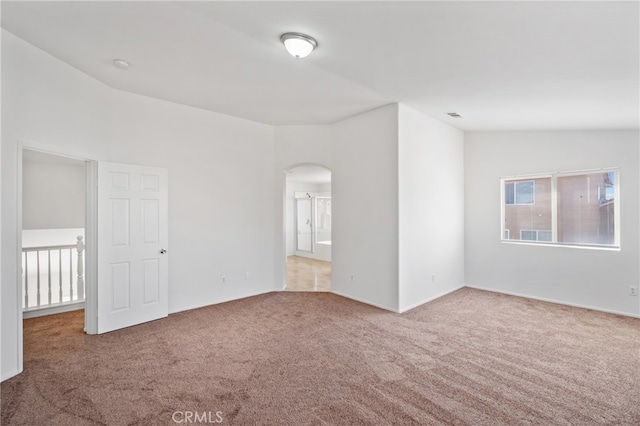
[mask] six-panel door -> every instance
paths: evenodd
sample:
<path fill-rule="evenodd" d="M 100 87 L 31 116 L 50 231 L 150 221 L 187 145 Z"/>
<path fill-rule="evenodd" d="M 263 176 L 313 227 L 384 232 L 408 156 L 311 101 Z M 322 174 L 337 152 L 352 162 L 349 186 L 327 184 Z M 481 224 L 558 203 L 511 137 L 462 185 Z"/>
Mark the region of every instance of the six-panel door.
<path fill-rule="evenodd" d="M 98 334 L 138 324 L 168 316 L 168 176 L 167 169 L 105 162 L 98 162 Z"/>

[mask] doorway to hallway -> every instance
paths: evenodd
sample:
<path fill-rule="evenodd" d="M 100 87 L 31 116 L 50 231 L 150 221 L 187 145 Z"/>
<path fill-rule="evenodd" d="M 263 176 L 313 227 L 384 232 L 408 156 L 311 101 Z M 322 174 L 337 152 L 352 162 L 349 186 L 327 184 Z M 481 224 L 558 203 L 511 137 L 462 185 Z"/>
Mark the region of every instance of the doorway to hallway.
<path fill-rule="evenodd" d="M 315 165 L 302 165 L 286 170 L 285 194 L 286 200 L 285 216 L 286 240 L 286 291 L 331 291 L 331 229 L 332 221 L 331 198 L 331 171 L 327 168 Z"/>
<path fill-rule="evenodd" d="M 20 291 L 24 318 L 48 315 L 72 310 L 85 309 L 84 272 L 84 261 L 83 257 L 85 230 L 86 204 L 86 168 L 85 161 L 60 155 L 24 148 L 22 152 L 21 195 L 22 205 L 21 254 L 22 287 Z"/>

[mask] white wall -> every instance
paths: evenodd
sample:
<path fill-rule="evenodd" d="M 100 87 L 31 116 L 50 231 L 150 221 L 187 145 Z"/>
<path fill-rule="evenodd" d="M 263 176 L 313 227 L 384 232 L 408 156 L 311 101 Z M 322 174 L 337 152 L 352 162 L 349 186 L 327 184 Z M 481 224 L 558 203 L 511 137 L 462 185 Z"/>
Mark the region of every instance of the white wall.
<path fill-rule="evenodd" d="M 399 311 L 405 310 L 464 286 L 464 132 L 401 104 L 399 108 L 399 273 Z"/>
<path fill-rule="evenodd" d="M 271 196 L 275 183 L 272 171 L 273 155 L 272 127 L 123 92 L 116 92 L 114 107 L 114 131 L 119 137 L 111 143 L 110 157 L 112 161 L 152 165 L 169 168 L 169 310 L 173 312 L 184 310 L 272 290 L 274 269 L 270 256 L 272 251 L 274 200 Z M 245 280 L 245 272 L 251 272 L 251 280 Z M 227 284 L 221 285 L 221 276 L 226 276 Z"/>
<path fill-rule="evenodd" d="M 308 126 L 278 126 L 274 128 L 274 136 L 276 143 L 275 152 L 276 170 L 278 174 L 284 176 L 284 170 L 296 165 L 309 164 L 315 164 L 331 169 L 331 148 L 335 137 L 332 125 L 310 125 Z"/>
<path fill-rule="evenodd" d="M 2 304 L 2 380 L 19 372 L 21 343 L 19 339 L 16 234 L 17 172 L 16 167 L 18 142 L 55 152 L 76 154 L 86 158 L 164 167 L 169 169 L 169 227 L 170 313 L 267 291 L 274 289 L 273 236 L 277 234 L 273 190 L 275 186 L 273 127 L 114 90 L 4 31 L 2 39 Z M 220 285 L 220 275 L 226 275 L 228 284 Z M 245 280 L 245 271 L 250 271 L 252 280 Z"/>
<path fill-rule="evenodd" d="M 463 133 L 437 120 L 419 113 L 403 105 L 393 104 L 326 126 L 292 126 L 275 128 L 276 160 L 280 167 L 306 162 L 326 165 L 332 169 L 332 292 L 394 311 L 405 310 L 464 285 L 464 258 Z M 431 282 L 432 273 L 436 273 L 436 283 Z M 351 273 L 355 275 L 355 282 L 350 279 Z M 326 161 L 328 152 L 332 161 Z"/>
<path fill-rule="evenodd" d="M 467 133 L 465 139 L 465 257 L 466 285 L 626 314 L 640 315 L 639 297 L 628 296 L 628 286 L 639 283 L 639 179 L 639 131 L 566 131 L 562 132 L 541 132 Z M 620 167 L 621 251 L 614 251 L 500 243 L 500 178 L 504 176 L 600 168 L 603 167 Z"/>
<path fill-rule="evenodd" d="M 345 296 L 394 311 L 398 309 L 398 159 L 397 154 L 398 132 L 398 106 L 393 104 L 348 119 L 331 125 L 311 126 L 283 126 L 275 128 L 276 154 L 276 174 L 283 175 L 282 170 L 297 164 L 311 163 L 328 167 L 332 172 L 331 192 L 332 196 L 332 291 Z M 283 241 L 276 246 L 276 264 L 281 264 L 284 272 L 284 230 L 286 226 L 280 222 L 281 231 L 276 240 Z M 284 210 L 285 206 L 284 191 L 280 190 L 275 195 Z M 350 274 L 355 274 L 355 281 L 351 283 Z"/>
<path fill-rule="evenodd" d="M 273 264 L 276 265 L 274 289 L 279 290 L 283 289 L 286 284 L 287 226 L 287 197 L 285 193 L 286 175 L 284 171 L 296 165 L 313 164 L 332 169 L 331 152 L 332 142 L 335 138 L 332 125 L 314 125 L 312 126 L 279 126 L 274 128 L 275 151 L 273 172 L 276 182 L 272 195 L 275 202 L 274 237 Z"/>
<path fill-rule="evenodd" d="M 394 311 L 398 310 L 398 104 L 391 104 L 334 124 L 335 136 L 332 147 L 332 211 L 333 215 L 332 240 L 332 290 L 339 294 Z M 355 274 L 355 282 L 350 281 L 350 274 Z"/>
<path fill-rule="evenodd" d="M 4 279 L 3 270 L 5 269 L 3 266 L 3 256 L 4 236 L 2 230 L 2 215 L 3 207 L 2 198 L 0 194 L 0 308 L 3 306 L 2 287 L 4 287 Z M 4 335 L 4 328 L 2 316 L 0 311 L 0 381 L 9 376 L 9 374 L 5 375 L 4 363 L 3 359 L 4 355 L 3 340 L 1 336 Z M 4 190 L 2 158 L 2 146 L 0 142 L 0 190 Z M 4 111 L 0 102 L 0 124 L 4 116 Z M 2 60 L 0 54 L 0 81 L 2 74 Z M 0 48 L 2 45 L 3 32 L 0 29 Z M 0 83 L 0 100 L 2 99 L 2 86 Z M 15 329 L 11 334 L 15 336 Z M 11 366 L 7 372 L 10 373 Z M 15 349 L 10 352 L 17 352 Z M 1 14 L 1 8 L 0 10 L 0 16 Z"/>
<path fill-rule="evenodd" d="M 16 249 L 17 233 L 17 177 L 18 141 L 47 148 L 60 152 L 75 152 L 91 157 L 88 153 L 102 157 L 109 140 L 108 124 L 110 120 L 110 89 L 2 30 L 2 205 L 2 311 L 2 362 L 1 369 L 2 380 L 18 373 L 21 363 L 21 341 L 18 334 L 22 324 L 18 319 L 19 306 L 18 297 L 18 253 Z"/>
<path fill-rule="evenodd" d="M 85 237 L 85 228 L 68 228 L 64 229 L 44 229 L 22 230 L 22 243 L 23 247 L 35 247 L 44 246 L 65 245 L 76 244 L 78 235 L 79 236 Z"/>
<path fill-rule="evenodd" d="M 23 229 L 52 229 L 85 228 L 85 162 L 64 159 L 56 162 L 56 157 L 38 153 L 38 160 L 30 160 L 26 159 L 23 163 Z M 46 157 L 51 157 L 51 161 L 47 161 Z"/>

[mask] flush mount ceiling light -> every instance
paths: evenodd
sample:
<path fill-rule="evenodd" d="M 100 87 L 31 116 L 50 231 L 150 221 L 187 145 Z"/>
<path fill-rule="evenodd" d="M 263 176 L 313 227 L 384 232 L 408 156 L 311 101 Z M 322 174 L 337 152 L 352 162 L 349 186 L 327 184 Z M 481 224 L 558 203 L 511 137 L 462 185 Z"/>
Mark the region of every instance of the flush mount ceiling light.
<path fill-rule="evenodd" d="M 113 61 L 113 65 L 117 68 L 123 70 L 127 70 L 130 66 L 129 62 L 125 61 L 127 60 L 119 59 L 114 59 Z"/>
<path fill-rule="evenodd" d="M 289 53 L 296 58 L 303 58 L 309 55 L 318 45 L 317 41 L 313 38 L 305 34 L 290 32 L 281 35 L 280 39 Z"/>

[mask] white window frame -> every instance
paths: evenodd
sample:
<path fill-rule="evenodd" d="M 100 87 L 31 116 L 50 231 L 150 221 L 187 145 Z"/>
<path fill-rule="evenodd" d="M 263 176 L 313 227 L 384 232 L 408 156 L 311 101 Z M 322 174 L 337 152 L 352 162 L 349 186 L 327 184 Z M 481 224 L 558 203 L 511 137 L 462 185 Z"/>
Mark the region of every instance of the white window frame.
<path fill-rule="evenodd" d="M 620 213 L 621 195 L 620 172 L 619 168 L 612 167 L 610 168 L 579 170 L 560 172 L 544 173 L 532 175 L 509 176 L 500 178 L 500 191 L 501 213 L 500 218 L 501 242 L 512 244 L 529 244 L 547 246 L 574 247 L 581 248 L 589 248 L 605 250 L 620 250 Z M 613 172 L 615 177 L 614 188 L 615 186 L 615 195 L 613 200 L 614 206 L 614 243 L 610 245 L 606 244 L 596 244 L 566 243 L 558 242 L 558 199 L 557 183 L 558 177 L 574 176 Z M 505 209 L 507 205 L 532 205 L 530 204 L 505 204 L 505 190 L 506 184 L 516 180 L 521 181 L 540 179 L 551 178 L 551 193 L 552 241 L 513 240 L 506 238 L 505 231 L 510 231 L 505 226 Z M 514 203 L 515 201 L 515 186 L 514 188 Z M 534 202 L 535 200 L 535 187 L 534 189 Z"/>
<path fill-rule="evenodd" d="M 535 205 L 535 195 L 536 185 L 534 180 L 532 179 L 529 179 L 525 180 L 519 180 L 511 182 L 507 182 L 505 181 L 504 185 L 504 189 L 506 193 L 506 185 L 510 183 L 513 183 L 514 187 L 513 203 L 505 205 Z M 517 184 L 522 183 L 527 183 L 530 182 L 533 186 L 532 201 L 529 203 L 521 203 L 517 202 Z M 505 201 L 506 203 L 506 198 Z"/>
<path fill-rule="evenodd" d="M 551 232 L 552 234 L 552 240 L 553 238 L 553 234 L 552 230 L 540 229 L 521 229 L 520 232 L 520 241 L 526 241 L 530 242 L 541 241 L 539 238 L 539 233 L 542 232 Z M 523 231 L 524 232 L 535 232 L 536 238 L 535 240 L 526 240 L 522 238 Z M 550 242 L 548 241 L 542 241 L 545 242 Z"/>

